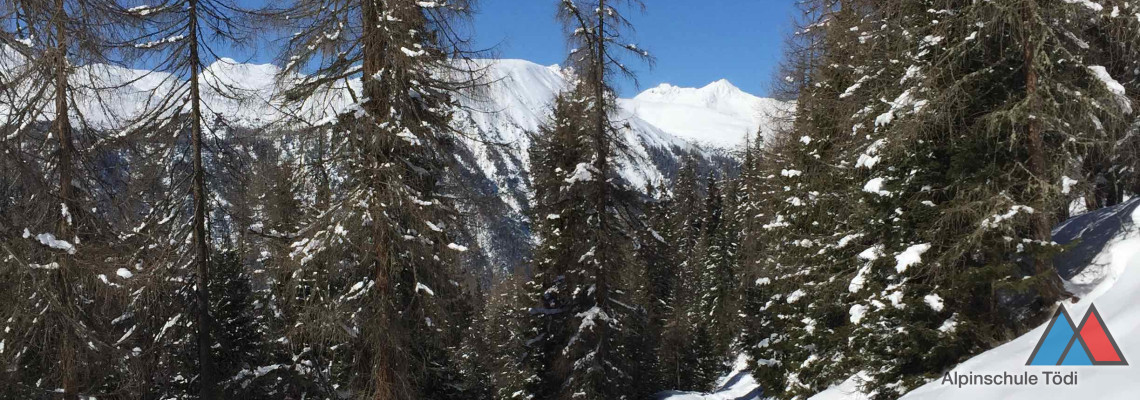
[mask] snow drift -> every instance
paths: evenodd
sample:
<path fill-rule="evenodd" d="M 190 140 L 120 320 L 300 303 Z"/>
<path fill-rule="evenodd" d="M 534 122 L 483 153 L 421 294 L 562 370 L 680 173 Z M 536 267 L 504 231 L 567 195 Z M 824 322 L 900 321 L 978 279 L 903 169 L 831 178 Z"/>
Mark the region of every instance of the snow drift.
<path fill-rule="evenodd" d="M 718 389 L 710 393 L 698 393 L 692 392 L 670 391 L 659 393 L 657 397 L 660 400 L 758 400 L 762 394 L 762 390 L 754 379 L 747 371 L 747 357 L 742 354 L 737 357 L 733 370 L 719 381 L 716 386 Z"/>

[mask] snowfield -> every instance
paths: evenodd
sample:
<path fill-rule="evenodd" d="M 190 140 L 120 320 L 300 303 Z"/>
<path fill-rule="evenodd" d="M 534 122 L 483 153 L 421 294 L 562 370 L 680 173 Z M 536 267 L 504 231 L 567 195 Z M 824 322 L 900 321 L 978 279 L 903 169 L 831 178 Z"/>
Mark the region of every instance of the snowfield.
<path fill-rule="evenodd" d="M 1032 386 L 959 386 L 944 384 L 939 378 L 901 397 L 906 400 L 945 400 L 956 399 L 989 400 L 1026 399 L 1038 400 L 1107 399 L 1135 399 L 1139 397 L 1136 386 L 1140 379 L 1140 291 L 1140 197 L 1116 206 L 1077 216 L 1061 224 L 1054 231 L 1054 241 L 1065 244 L 1077 239 L 1082 241 L 1057 259 L 1057 268 L 1066 281 L 1066 288 L 1081 299 L 1076 302 L 1067 301 L 1063 304 L 1078 323 L 1094 303 L 1125 358 L 1134 365 L 1126 366 L 1098 366 L 1030 367 L 1025 365 L 1045 329 L 1046 323 L 1014 340 L 972 358 L 954 368 L 955 373 L 999 374 L 1003 372 L 1016 375 L 1026 372 L 1040 377 L 1043 371 L 1078 372 L 1077 385 L 1046 385 L 1042 382 Z M 863 400 L 869 398 L 858 390 L 858 376 L 846 381 L 814 396 L 812 400 Z"/>

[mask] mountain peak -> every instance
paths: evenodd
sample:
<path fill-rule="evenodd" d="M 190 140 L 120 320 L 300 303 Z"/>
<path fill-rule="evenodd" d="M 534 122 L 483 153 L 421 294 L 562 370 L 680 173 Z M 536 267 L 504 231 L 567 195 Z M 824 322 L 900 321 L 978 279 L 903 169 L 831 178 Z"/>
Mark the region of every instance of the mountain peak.
<path fill-rule="evenodd" d="M 726 91 L 743 91 L 737 87 L 727 80 L 723 78 L 712 82 L 708 84 L 702 88 L 703 90 Z"/>
<path fill-rule="evenodd" d="M 716 146 L 729 148 L 743 143 L 746 136 L 756 134 L 781 103 L 747 93 L 725 79 L 719 79 L 699 88 L 689 88 L 679 87 L 666 83 L 640 93 L 626 103 L 637 116 L 676 136 Z"/>
<path fill-rule="evenodd" d="M 739 88 L 726 79 L 719 79 L 699 88 L 679 87 L 669 83 L 664 83 L 639 93 L 634 99 L 665 102 L 697 102 L 709 105 L 716 103 L 726 97 L 754 97 Z"/>

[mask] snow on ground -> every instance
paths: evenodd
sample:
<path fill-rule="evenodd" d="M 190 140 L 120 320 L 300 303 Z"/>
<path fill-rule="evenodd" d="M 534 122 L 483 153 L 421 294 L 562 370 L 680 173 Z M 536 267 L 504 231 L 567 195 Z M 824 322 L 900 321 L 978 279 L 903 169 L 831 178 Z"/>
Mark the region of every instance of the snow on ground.
<path fill-rule="evenodd" d="M 860 392 L 859 386 L 863 380 L 858 374 L 849 378 L 840 384 L 832 387 L 811 397 L 811 400 L 869 400 L 868 396 Z"/>
<path fill-rule="evenodd" d="M 733 371 L 728 374 L 717 383 L 718 390 L 710 393 L 703 393 L 672 391 L 662 392 L 657 395 L 659 400 L 759 400 L 762 392 L 757 383 L 747 371 L 747 357 L 741 353 L 735 362 Z"/>
<path fill-rule="evenodd" d="M 1026 372 L 1040 377 L 1043 371 L 1078 372 L 1077 385 L 1063 386 L 1038 384 L 1033 386 L 955 386 L 936 380 L 905 395 L 903 400 L 940 400 L 947 399 L 994 400 L 1018 399 L 1047 400 L 1096 399 L 1136 399 L 1140 370 L 1140 338 L 1140 304 L 1136 295 L 1140 292 L 1140 199 L 1132 199 L 1124 204 L 1088 213 L 1066 221 L 1054 230 L 1054 240 L 1063 244 L 1078 239 L 1082 240 L 1056 260 L 1061 276 L 1066 278 L 1066 288 L 1081 298 L 1076 302 L 1066 301 L 1064 305 L 1075 319 L 1081 320 L 1093 302 L 1127 360 L 1135 364 L 1128 366 L 1097 366 L 1033 367 L 1025 365 L 1045 329 L 1045 324 L 1012 341 L 967 360 L 952 371 L 959 374 L 971 373 L 990 374 L 1007 372 L 1016 375 Z M 857 376 L 814 396 L 812 400 L 865 400 L 866 396 L 858 392 Z"/>

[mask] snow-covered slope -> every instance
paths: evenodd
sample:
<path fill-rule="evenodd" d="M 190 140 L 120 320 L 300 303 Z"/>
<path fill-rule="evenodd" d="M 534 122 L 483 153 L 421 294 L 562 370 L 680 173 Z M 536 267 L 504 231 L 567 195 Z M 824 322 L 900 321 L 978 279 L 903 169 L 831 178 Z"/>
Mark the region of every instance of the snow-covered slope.
<path fill-rule="evenodd" d="M 755 136 L 773 117 L 786 110 L 788 104 L 773 99 L 756 97 L 741 90 L 723 78 L 700 88 L 683 88 L 665 84 L 647 90 L 630 99 L 622 100 L 621 105 L 639 118 L 657 126 L 666 132 L 695 142 L 722 147 L 735 147 L 744 143 L 746 135 Z"/>
<path fill-rule="evenodd" d="M 960 387 L 935 380 L 904 395 L 902 400 L 1009 400 L 1136 399 L 1140 373 L 1140 327 L 1140 254 L 1140 197 L 1116 206 L 1098 210 L 1074 217 L 1056 227 L 1053 232 L 1054 241 L 1069 245 L 1068 250 L 1055 258 L 1055 264 L 1069 291 L 1081 299 L 1075 302 L 1068 301 L 1063 304 L 1078 324 L 1093 303 L 1127 361 L 1135 364 L 1128 366 L 1069 366 L 1045 367 L 1025 365 L 1046 328 L 1046 323 L 1016 339 L 972 358 L 958 365 L 952 372 L 959 374 L 1031 374 L 1040 377 L 1043 371 L 1078 372 L 1077 385 L 1046 385 L 1040 382 L 1033 386 L 968 385 Z M 724 386 L 716 392 L 706 394 L 673 392 L 663 393 L 662 400 L 750 400 L 758 397 L 761 390 L 738 362 L 738 367 L 725 378 Z M 810 400 L 869 400 L 870 396 L 860 391 L 861 376 L 856 375 L 813 396 Z"/>
<path fill-rule="evenodd" d="M 702 393 L 671 391 L 664 392 L 657 395 L 658 400 L 759 400 L 764 393 L 753 377 L 747 372 L 748 360 L 746 356 L 742 354 L 737 357 L 733 370 L 718 381 L 716 386 L 718 390 L 708 393 Z"/>
<path fill-rule="evenodd" d="M 1046 328 L 1046 323 L 1014 340 L 972 358 L 958 365 L 952 372 L 959 374 L 1021 374 L 1026 372 L 1040 377 L 1043 371 L 1078 372 L 1077 385 L 1046 385 L 1040 382 L 1036 385 L 970 385 L 959 387 L 936 380 L 905 395 L 905 400 L 940 400 L 947 399 L 994 400 L 1020 399 L 1037 400 L 1107 399 L 1136 399 L 1140 373 L 1140 334 L 1140 308 L 1137 295 L 1140 291 L 1140 199 L 1132 199 L 1124 204 L 1088 213 L 1066 221 L 1054 230 L 1054 240 L 1062 244 L 1081 239 L 1068 255 L 1057 258 L 1057 267 L 1066 280 L 1066 288 L 1079 297 L 1080 301 L 1063 303 L 1078 324 L 1093 303 L 1131 366 L 1069 366 L 1045 367 L 1025 365 Z M 812 398 L 818 400 L 860 400 L 868 398 L 857 390 L 858 377 L 853 378 Z"/>

